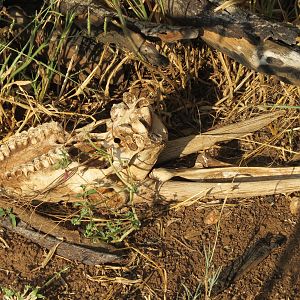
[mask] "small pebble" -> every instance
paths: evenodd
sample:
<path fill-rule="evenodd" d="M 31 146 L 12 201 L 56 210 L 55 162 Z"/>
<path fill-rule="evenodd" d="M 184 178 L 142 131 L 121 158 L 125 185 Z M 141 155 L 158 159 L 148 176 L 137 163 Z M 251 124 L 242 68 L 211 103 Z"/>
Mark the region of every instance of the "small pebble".
<path fill-rule="evenodd" d="M 220 211 L 215 209 L 211 211 L 205 216 L 204 221 L 204 223 L 207 225 L 212 225 L 217 224 L 220 216 Z"/>
<path fill-rule="evenodd" d="M 296 197 L 293 197 L 290 202 L 290 210 L 291 214 L 296 215 L 300 212 L 300 198 Z"/>

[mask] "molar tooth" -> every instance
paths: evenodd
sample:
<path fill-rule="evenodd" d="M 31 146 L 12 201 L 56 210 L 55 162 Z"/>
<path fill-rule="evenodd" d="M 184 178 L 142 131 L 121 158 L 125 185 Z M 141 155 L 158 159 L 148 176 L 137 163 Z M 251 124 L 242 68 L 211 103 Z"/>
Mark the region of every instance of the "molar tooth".
<path fill-rule="evenodd" d="M 12 140 L 8 142 L 8 146 L 10 150 L 15 150 L 16 148 L 16 141 L 17 140 L 13 139 Z"/>
<path fill-rule="evenodd" d="M 23 146 L 23 141 L 20 139 L 19 138 L 16 142 L 17 146 L 19 147 Z"/>
<path fill-rule="evenodd" d="M 23 136 L 22 135 L 18 141 L 17 140 L 18 145 L 27 146 L 28 144 L 28 136 L 24 135 Z"/>
<path fill-rule="evenodd" d="M 50 156 L 47 157 L 47 158 L 50 164 L 50 165 L 54 165 L 55 164 L 55 160 Z"/>
<path fill-rule="evenodd" d="M 42 169 L 43 167 L 43 166 L 39 158 L 35 158 L 33 161 L 34 169 L 38 171 Z"/>
<path fill-rule="evenodd" d="M 48 154 L 49 160 L 50 158 L 53 162 L 53 159 L 57 159 L 57 153 L 56 155 L 55 149 L 53 149 L 49 151 Z"/>
<path fill-rule="evenodd" d="M 46 137 L 44 131 L 42 127 L 38 127 L 40 128 L 37 128 L 37 130 L 35 134 L 35 137 L 41 140 L 42 139 L 44 139 Z"/>
<path fill-rule="evenodd" d="M 42 134 L 46 137 L 51 136 L 49 135 L 53 132 L 51 132 L 51 128 L 48 127 L 50 126 L 44 126 L 46 127 L 42 128 L 41 133 L 42 131 Z"/>
<path fill-rule="evenodd" d="M 33 173 L 35 171 L 34 166 L 33 164 L 30 164 L 26 165 L 26 168 L 28 172 Z"/>
<path fill-rule="evenodd" d="M 52 131 L 53 132 L 60 132 L 62 131 L 62 127 L 56 122 L 51 122 L 47 124 L 48 129 Z"/>
<path fill-rule="evenodd" d="M 1 144 L 0 151 L 1 152 L 2 152 L 4 156 L 8 157 L 10 154 L 10 150 L 7 144 L 3 144 L 2 146 Z"/>
<path fill-rule="evenodd" d="M 5 173 L 6 180 L 7 178 L 8 180 L 12 178 L 12 173 L 8 171 L 8 172 Z"/>
<path fill-rule="evenodd" d="M 41 162 L 44 168 L 48 168 L 50 165 L 49 161 L 45 159 L 46 160 L 42 160 Z"/>
<path fill-rule="evenodd" d="M 30 138 L 30 143 L 33 145 L 37 144 L 38 142 L 37 138 L 34 136 Z"/>
<path fill-rule="evenodd" d="M 44 127 L 40 128 L 44 135 L 48 136 L 48 135 L 52 134 L 53 130 L 52 121 L 51 123 L 47 123 L 43 124 L 43 126 Z"/>
<path fill-rule="evenodd" d="M 60 143 L 65 143 L 66 137 L 66 133 L 60 125 L 56 122 L 51 122 L 49 123 L 45 123 L 40 129 L 46 137 L 53 136 L 53 135 L 55 136 L 55 140 L 59 142 Z"/>
<path fill-rule="evenodd" d="M 50 165 L 50 163 L 47 156 L 46 155 L 42 155 L 40 158 L 41 163 L 44 168 L 48 168 Z"/>
<path fill-rule="evenodd" d="M 30 127 L 27 132 L 28 136 L 33 135 L 36 129 L 36 127 Z"/>
<path fill-rule="evenodd" d="M 65 152 L 63 147 L 57 147 L 53 149 L 52 149 L 45 155 L 47 160 L 48 160 L 51 165 L 53 165 L 57 160 L 62 159 Z"/>
<path fill-rule="evenodd" d="M 54 158 L 52 154 L 48 152 L 46 157 L 44 158 L 48 161 L 49 165 L 53 165 L 55 163 Z"/>

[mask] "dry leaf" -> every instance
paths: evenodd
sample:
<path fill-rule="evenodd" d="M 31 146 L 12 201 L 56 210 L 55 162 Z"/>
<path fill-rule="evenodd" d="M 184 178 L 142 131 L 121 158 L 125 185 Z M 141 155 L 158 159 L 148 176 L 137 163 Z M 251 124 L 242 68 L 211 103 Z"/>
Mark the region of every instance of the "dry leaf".
<path fill-rule="evenodd" d="M 205 216 L 204 221 L 204 223 L 207 225 L 212 225 L 217 224 L 217 223 L 219 220 L 220 215 L 220 211 L 215 209 L 211 211 Z"/>

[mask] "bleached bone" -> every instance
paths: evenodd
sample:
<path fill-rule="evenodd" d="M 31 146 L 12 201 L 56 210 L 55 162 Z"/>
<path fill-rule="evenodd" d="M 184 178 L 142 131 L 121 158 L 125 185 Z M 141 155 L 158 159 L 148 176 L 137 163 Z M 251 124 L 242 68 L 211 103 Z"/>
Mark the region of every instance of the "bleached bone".
<path fill-rule="evenodd" d="M 248 120 L 225 126 L 221 127 L 222 128 L 212 130 L 202 134 L 196 135 L 192 135 L 173 140 L 168 142 L 165 148 L 160 155 L 158 159 L 159 164 L 176 158 L 181 157 L 200 151 L 208 149 L 217 143 L 231 140 L 241 138 L 266 126 L 270 123 L 284 114 L 285 113 L 281 111 L 271 113 L 252 118 Z"/>
<path fill-rule="evenodd" d="M 155 163 L 160 152 L 163 148 L 167 139 L 167 131 L 159 119 L 152 111 L 145 99 L 138 99 L 126 93 L 122 102 L 113 106 L 111 110 L 111 117 L 107 122 L 107 133 L 96 133 L 85 131 L 81 131 L 72 136 L 64 130 L 61 126 L 54 122 L 44 124 L 20 133 L 12 137 L 0 147 L 0 189 L 5 195 L 26 198 L 33 198 L 38 197 L 46 201 L 78 201 L 77 194 L 83 191 L 83 187 L 103 190 L 109 181 L 111 187 L 117 188 L 118 181 L 141 181 L 145 179 Z"/>
<path fill-rule="evenodd" d="M 232 180 L 232 182 L 191 182 L 169 181 L 164 183 L 159 190 L 159 195 L 169 201 L 182 202 L 194 199 L 211 198 L 221 199 L 232 198 L 243 198 L 261 196 L 299 191 L 300 181 L 300 173 L 293 175 L 285 176 L 266 179 L 257 179 L 246 181 L 241 181 L 241 179 Z"/>
<path fill-rule="evenodd" d="M 140 187 L 136 202 L 147 202 L 151 197 L 156 199 L 156 202 L 162 201 L 180 205 L 189 205 L 200 199 L 222 199 L 255 197 L 269 195 L 295 192 L 300 190 L 300 167 L 286 167 L 278 168 L 256 167 L 245 168 L 243 167 L 225 167 L 223 168 L 201 169 L 192 168 L 190 169 L 169 170 L 164 168 L 154 169 L 150 175 L 154 179 L 150 179 Z M 177 176 L 188 179 L 189 181 L 168 180 L 173 176 Z"/>
<path fill-rule="evenodd" d="M 295 190 L 300 188 L 289 185 L 299 181 L 299 168 L 274 168 L 270 169 L 229 167 L 212 169 L 199 169 L 195 168 L 182 170 L 155 169 L 151 176 L 160 179 L 160 191 L 156 190 L 157 185 L 155 180 L 144 180 L 148 176 L 167 140 L 167 131 L 159 119 L 152 111 L 145 99 L 138 99 L 125 93 L 123 102 L 113 106 L 111 112 L 111 118 L 106 122 L 107 132 L 103 133 L 91 132 L 85 129 L 77 131 L 73 137 L 55 122 L 47 123 L 13 136 L 0 147 L 0 168 L 1 191 L 6 195 L 32 199 L 36 197 L 45 201 L 78 201 L 77 194 L 82 192 L 83 187 L 95 189 L 100 192 L 106 193 L 109 189 L 122 190 L 121 182 L 140 181 L 141 189 L 137 192 L 140 199 L 149 200 L 154 193 L 173 201 L 176 194 L 177 200 L 200 194 L 209 197 L 229 197 L 250 196 Z M 221 128 L 200 136 L 196 136 L 192 146 L 188 145 L 179 156 L 188 154 L 209 146 L 217 142 L 239 137 L 262 128 L 283 113 L 272 113 Z M 174 176 L 179 176 L 192 180 L 204 181 L 209 179 L 214 182 L 169 182 L 161 183 Z M 172 155 L 165 157 L 162 160 L 178 157 L 178 146 L 165 150 Z M 261 179 L 263 188 L 256 188 Z M 143 194 L 144 190 L 148 190 L 148 195 Z M 195 141 L 203 143 L 198 146 Z M 174 140 L 167 145 L 174 144 Z"/>
<path fill-rule="evenodd" d="M 58 123 L 54 122 L 51 122 L 40 125 L 35 128 L 31 128 L 27 131 L 24 131 L 11 137 L 5 142 L 0 146 L 0 155 L 1 159 L 0 164 L 1 172 L 8 172 L 17 167 L 24 164 L 31 163 L 35 158 L 47 153 L 50 150 L 56 148 L 58 144 L 63 144 L 68 139 L 68 135 Z M 39 143 L 39 146 L 37 147 L 36 143 Z M 0 173 L 0 179 L 2 174 Z"/>
<path fill-rule="evenodd" d="M 236 181 L 234 180 L 242 178 L 249 178 L 249 180 L 256 180 L 254 179 L 262 180 L 266 177 L 272 178 L 276 178 L 276 176 L 291 176 L 300 174 L 300 167 L 280 167 L 276 168 L 258 167 L 223 167 L 221 168 L 189 168 L 175 169 L 159 168 L 155 169 L 151 172 L 149 176 L 160 181 L 161 182 L 165 182 L 169 180 L 174 177 L 180 177 L 194 181 L 203 181 L 211 179 L 217 179 L 221 180 L 223 179 Z"/>

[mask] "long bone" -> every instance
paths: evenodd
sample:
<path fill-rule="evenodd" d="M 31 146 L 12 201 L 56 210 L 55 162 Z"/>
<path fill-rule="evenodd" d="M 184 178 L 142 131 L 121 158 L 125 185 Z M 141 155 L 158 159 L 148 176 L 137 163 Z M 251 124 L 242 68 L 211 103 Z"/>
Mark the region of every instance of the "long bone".
<path fill-rule="evenodd" d="M 166 162 L 176 158 L 181 157 L 200 151 L 208 149 L 217 143 L 231 140 L 241 138 L 266 126 L 276 119 L 285 114 L 281 111 L 276 111 L 278 112 L 274 112 L 251 118 L 251 119 L 228 125 L 224 126 L 220 128 L 209 131 L 202 134 L 188 136 L 180 138 L 170 141 L 168 141 L 165 148 L 159 156 L 158 160 L 158 164 Z"/>
<path fill-rule="evenodd" d="M 223 167 L 221 168 L 191 168 L 175 169 L 159 168 L 155 169 L 150 173 L 150 177 L 158 180 L 161 182 L 165 182 L 169 180 L 174 177 L 180 177 L 194 181 L 202 181 L 214 179 L 223 180 L 229 180 L 233 181 L 238 180 L 241 178 L 247 178 L 250 180 L 256 180 L 260 179 L 263 180 L 267 178 L 273 177 L 274 178 L 282 176 L 291 176 L 295 175 L 300 174 L 300 167 L 280 167 L 276 168 L 258 167 Z"/>
<path fill-rule="evenodd" d="M 206 169 L 200 168 L 171 169 L 163 168 L 157 168 L 152 171 L 149 176 L 159 182 L 152 188 L 150 183 L 146 189 L 148 193 L 155 192 L 155 194 L 170 201 L 189 202 L 190 199 L 207 198 L 231 198 L 250 197 L 283 193 L 294 192 L 299 190 L 300 182 L 300 167 L 285 167 L 277 168 L 255 167 L 236 167 L 228 167 Z M 167 143 L 166 147 L 158 159 L 159 163 L 206 149 L 218 142 L 242 137 L 267 125 L 277 118 L 282 115 L 282 112 L 275 112 L 224 127 L 199 135 L 181 138 Z M 174 177 L 181 177 L 195 182 L 179 181 L 170 181 Z M 144 191 L 141 191 L 141 198 L 144 198 Z"/>
<path fill-rule="evenodd" d="M 299 191 L 300 181 L 300 173 L 294 175 L 278 177 L 274 176 L 274 178 L 269 180 L 251 180 L 243 182 L 237 179 L 227 183 L 205 182 L 190 182 L 168 181 L 162 185 L 158 192 L 160 196 L 170 201 L 182 202 L 191 200 L 192 199 L 211 198 L 215 199 L 236 198 L 243 198 L 261 196 Z"/>

